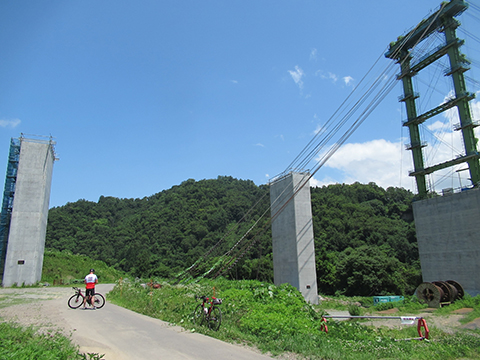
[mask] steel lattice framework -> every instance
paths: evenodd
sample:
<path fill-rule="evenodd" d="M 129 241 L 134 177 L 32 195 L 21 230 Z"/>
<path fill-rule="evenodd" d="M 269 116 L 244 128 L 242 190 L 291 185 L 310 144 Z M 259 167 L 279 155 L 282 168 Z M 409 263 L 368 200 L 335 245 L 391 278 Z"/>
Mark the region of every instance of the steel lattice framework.
<path fill-rule="evenodd" d="M 442 3 L 440 9 L 418 24 L 414 30 L 392 42 L 385 56 L 398 62 L 402 68 L 397 80 L 402 80 L 404 94 L 400 100 L 405 103 L 407 112 L 407 120 L 402 124 L 409 129 L 410 143 L 406 148 L 412 151 L 414 170 L 409 174 L 416 178 L 419 198 L 429 197 L 425 177 L 433 172 L 462 163 L 468 164 L 472 185 L 477 188 L 480 184 L 480 156 L 477 149 L 477 140 L 474 134 L 474 128 L 479 125 L 472 120 L 469 102 L 475 98 L 475 94 L 468 92 L 465 83 L 464 73 L 469 69 L 469 63 L 459 49 L 463 45 L 464 41 L 457 38 L 456 30 L 460 24 L 455 18 L 468 8 L 468 4 L 462 0 L 453 0 Z M 422 150 L 427 144 L 420 139 L 419 125 L 428 119 L 453 107 L 457 107 L 460 123 L 455 129 L 462 132 L 465 151 L 465 155 L 456 158 L 433 166 L 425 167 Z M 412 79 L 420 71 L 444 56 L 449 56 L 450 68 L 444 76 L 451 76 L 454 86 L 455 97 L 444 103 L 422 114 L 417 114 L 416 99 L 420 96 L 414 91 Z M 443 32 L 446 42 L 415 64 L 412 64 L 411 50 L 420 42 L 436 32 Z"/>

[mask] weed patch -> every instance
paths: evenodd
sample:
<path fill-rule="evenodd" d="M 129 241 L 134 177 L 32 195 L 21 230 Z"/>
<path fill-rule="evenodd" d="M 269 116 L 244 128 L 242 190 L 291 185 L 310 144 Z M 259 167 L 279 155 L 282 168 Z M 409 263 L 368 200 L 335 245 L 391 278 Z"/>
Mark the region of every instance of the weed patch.
<path fill-rule="evenodd" d="M 158 289 L 145 288 L 137 281 L 122 281 L 107 295 L 110 301 L 143 314 L 182 326 L 191 331 L 199 332 L 228 342 L 248 344 L 276 356 L 285 352 L 295 353 L 310 359 L 420 359 L 443 358 L 452 359 L 459 358 L 480 359 L 480 338 L 478 331 L 474 332 L 465 331 L 454 334 L 446 334 L 438 329 L 430 332 L 430 341 L 396 341 L 394 340 L 418 337 L 416 326 L 407 326 L 401 329 L 378 328 L 366 326 L 357 321 L 328 321 L 329 333 L 323 332 L 321 326 L 322 310 L 306 303 L 298 290 L 287 284 L 279 286 L 257 281 L 229 281 L 221 278 L 220 280 L 204 280 L 198 283 L 186 285 L 173 285 L 159 281 L 162 286 Z M 197 304 L 195 296 L 214 296 L 224 299 L 220 307 L 223 315 L 222 324 L 218 332 L 193 324 L 193 312 Z M 408 301 L 402 305 L 414 308 L 419 305 Z M 351 308 L 353 312 L 358 308 Z"/>
<path fill-rule="evenodd" d="M 82 354 L 78 352 L 78 348 L 71 343 L 70 339 L 57 332 L 49 332 L 43 333 L 37 332 L 34 327 L 23 328 L 13 323 L 4 322 L 0 324 L 0 359 L 13 359 L 18 360 L 41 359 L 72 360 L 76 360 L 91 359 L 100 360 L 103 355 L 95 354 Z"/>

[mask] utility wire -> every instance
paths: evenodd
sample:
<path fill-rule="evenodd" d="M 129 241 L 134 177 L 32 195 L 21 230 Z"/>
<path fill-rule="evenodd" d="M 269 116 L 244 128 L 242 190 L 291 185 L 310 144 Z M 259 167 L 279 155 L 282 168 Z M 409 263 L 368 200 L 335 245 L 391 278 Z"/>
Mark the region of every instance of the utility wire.
<path fill-rule="evenodd" d="M 349 138 L 368 117 L 372 112 L 391 91 L 397 83 L 393 74 L 387 75 L 392 67 L 391 62 L 372 83 L 360 97 L 357 101 L 352 100 L 354 94 L 360 87 L 355 87 L 347 98 L 327 121 L 322 131 L 317 132 L 307 145 L 282 173 L 274 179 L 278 181 L 293 169 L 301 169 L 311 162 L 316 156 L 320 156 L 307 176 L 296 186 L 291 196 L 278 208 L 273 212 L 272 207 L 281 197 L 277 197 L 241 238 L 229 249 L 211 269 L 202 276 L 208 276 L 218 264 L 229 257 L 224 263 L 223 267 L 216 273 L 215 277 L 220 275 L 229 270 L 253 245 L 269 224 L 276 219 L 281 212 L 287 205 L 321 168 Z M 361 112 L 342 136 L 321 155 L 320 151 L 332 140 L 334 136 L 353 116 L 357 111 Z M 260 230 L 248 241 L 244 243 L 246 238 L 266 215 L 270 211 L 272 211 L 270 220 L 265 222 Z M 412 51 L 423 40 L 431 25 L 437 18 L 436 16 L 426 29 L 424 33 L 413 46 Z M 380 59 L 380 56 L 359 83 L 362 84 Z M 396 51 L 401 51 L 408 38 L 406 37 Z M 344 105 L 351 101 L 355 103 L 352 107 L 344 109 Z M 210 255 L 213 251 L 209 251 L 204 255 L 203 259 Z M 333 121 L 345 112 L 338 122 Z M 368 104 L 362 108 L 367 102 L 369 98 L 372 98 Z M 397 58 L 398 53 L 392 57 Z M 405 57 L 400 62 L 406 61 Z"/>

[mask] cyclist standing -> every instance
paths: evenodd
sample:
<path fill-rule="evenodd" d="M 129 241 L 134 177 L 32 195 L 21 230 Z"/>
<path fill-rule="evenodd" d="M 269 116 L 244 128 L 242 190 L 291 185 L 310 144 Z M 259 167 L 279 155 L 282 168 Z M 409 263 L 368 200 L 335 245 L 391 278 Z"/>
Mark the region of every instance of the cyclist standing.
<path fill-rule="evenodd" d="M 95 274 L 95 270 L 94 269 L 90 269 L 90 273 L 86 276 L 84 280 L 86 287 L 86 295 L 84 299 L 83 306 L 84 310 L 86 308 L 86 304 L 87 298 L 91 297 L 91 302 L 90 302 L 93 307 L 93 309 L 96 309 L 94 300 L 95 300 L 95 286 L 98 282 L 98 278 Z"/>

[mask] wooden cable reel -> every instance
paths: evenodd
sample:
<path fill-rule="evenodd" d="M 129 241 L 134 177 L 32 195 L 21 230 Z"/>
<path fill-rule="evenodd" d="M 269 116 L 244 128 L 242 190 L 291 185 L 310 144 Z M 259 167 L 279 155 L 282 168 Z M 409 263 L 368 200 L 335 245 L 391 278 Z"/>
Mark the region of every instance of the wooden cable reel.
<path fill-rule="evenodd" d="M 446 281 L 423 282 L 417 287 L 416 294 L 420 302 L 427 303 L 429 307 L 433 307 L 437 308 L 444 304 L 449 304 L 454 302 L 455 300 L 463 298 L 464 294 L 463 288 L 458 282 L 451 280 Z"/>

